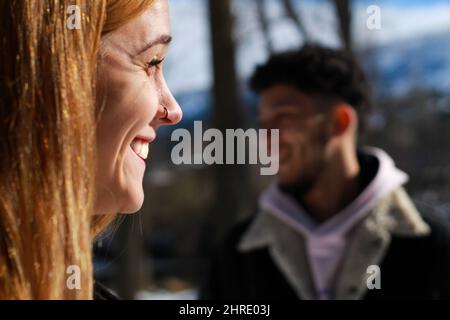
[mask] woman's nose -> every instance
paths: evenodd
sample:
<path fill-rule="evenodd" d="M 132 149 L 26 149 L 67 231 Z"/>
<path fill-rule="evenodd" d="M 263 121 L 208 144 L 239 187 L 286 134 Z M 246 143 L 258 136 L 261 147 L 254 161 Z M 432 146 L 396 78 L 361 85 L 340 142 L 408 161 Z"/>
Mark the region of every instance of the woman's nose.
<path fill-rule="evenodd" d="M 183 115 L 182 110 L 178 103 L 166 85 L 164 92 L 161 98 L 161 102 L 156 117 L 156 119 L 159 125 L 175 125 L 181 121 Z"/>
<path fill-rule="evenodd" d="M 168 103 L 166 104 L 167 114 L 167 121 L 169 125 L 174 125 L 180 122 L 183 116 L 182 110 L 180 106 L 170 91 L 169 92 Z"/>

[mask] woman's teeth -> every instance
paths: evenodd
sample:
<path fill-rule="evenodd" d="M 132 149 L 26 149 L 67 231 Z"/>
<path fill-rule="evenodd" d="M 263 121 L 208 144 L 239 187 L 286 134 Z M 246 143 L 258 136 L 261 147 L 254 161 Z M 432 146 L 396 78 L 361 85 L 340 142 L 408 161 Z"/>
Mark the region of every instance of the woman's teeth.
<path fill-rule="evenodd" d="M 131 147 L 136 154 L 141 158 L 145 160 L 147 159 L 149 150 L 149 143 L 145 141 L 139 139 L 135 139 L 131 144 Z"/>

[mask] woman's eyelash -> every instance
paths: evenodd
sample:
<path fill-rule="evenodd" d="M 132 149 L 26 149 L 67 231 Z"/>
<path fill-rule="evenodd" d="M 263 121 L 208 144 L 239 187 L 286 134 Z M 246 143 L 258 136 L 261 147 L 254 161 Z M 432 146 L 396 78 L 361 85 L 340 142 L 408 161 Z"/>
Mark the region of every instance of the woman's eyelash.
<path fill-rule="evenodd" d="M 147 62 L 147 67 L 150 68 L 155 67 L 161 64 L 164 60 L 164 58 L 162 59 L 155 59 L 151 60 L 153 61 Z"/>

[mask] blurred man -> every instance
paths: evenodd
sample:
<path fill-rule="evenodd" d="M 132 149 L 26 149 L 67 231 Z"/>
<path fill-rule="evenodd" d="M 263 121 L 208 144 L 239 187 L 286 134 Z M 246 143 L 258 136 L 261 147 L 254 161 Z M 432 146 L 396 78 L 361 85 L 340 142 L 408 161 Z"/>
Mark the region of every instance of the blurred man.
<path fill-rule="evenodd" d="M 252 89 L 260 95 L 260 120 L 263 128 L 280 130 L 280 167 L 276 182 L 266 189 L 260 197 L 258 213 L 248 221 L 240 224 L 231 231 L 214 258 L 208 279 L 201 294 L 202 298 L 235 299 L 339 299 L 450 298 L 450 227 L 439 215 L 415 206 L 403 187 L 409 177 L 396 167 L 392 159 L 380 149 L 357 147 L 358 137 L 369 103 L 368 87 L 364 74 L 352 57 L 345 52 L 313 46 L 307 46 L 298 51 L 275 55 L 263 66 L 258 67 L 251 80 Z"/>

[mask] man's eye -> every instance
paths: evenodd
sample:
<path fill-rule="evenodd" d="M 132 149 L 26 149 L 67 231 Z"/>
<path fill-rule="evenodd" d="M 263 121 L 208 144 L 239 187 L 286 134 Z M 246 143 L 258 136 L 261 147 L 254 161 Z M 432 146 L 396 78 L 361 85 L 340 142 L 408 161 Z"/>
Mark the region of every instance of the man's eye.
<path fill-rule="evenodd" d="M 150 68 L 156 67 L 160 65 L 164 60 L 164 58 L 162 59 L 154 59 L 151 61 L 147 63 L 147 67 Z"/>
<path fill-rule="evenodd" d="M 284 122 L 292 120 L 293 115 L 285 114 L 281 114 L 283 115 L 278 116 L 277 120 L 279 121 L 277 122 Z"/>

